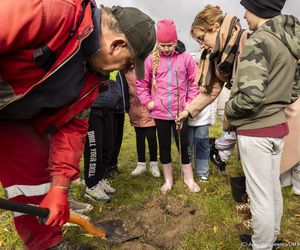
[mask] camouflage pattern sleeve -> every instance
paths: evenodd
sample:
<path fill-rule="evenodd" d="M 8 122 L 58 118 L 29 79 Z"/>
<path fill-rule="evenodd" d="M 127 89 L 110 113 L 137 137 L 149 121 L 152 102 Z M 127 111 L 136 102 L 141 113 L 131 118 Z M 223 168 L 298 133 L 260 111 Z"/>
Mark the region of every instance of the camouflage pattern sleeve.
<path fill-rule="evenodd" d="M 292 100 L 291 101 L 293 102 L 297 100 L 299 98 L 300 94 L 300 61 L 299 59 L 297 69 L 295 73 L 295 77 L 294 80 L 295 80 L 292 88 L 292 92 L 291 96 Z"/>
<path fill-rule="evenodd" d="M 264 104 L 266 91 L 266 87 L 268 83 L 268 63 L 266 58 L 267 54 L 267 48 L 264 42 L 261 38 L 250 37 L 245 43 L 241 57 L 241 59 L 237 69 L 237 74 L 232 86 L 231 93 L 229 100 L 226 104 L 225 110 L 225 114 L 229 121 L 232 119 L 236 119 L 243 118 L 249 115 L 256 113 L 263 104 Z"/>

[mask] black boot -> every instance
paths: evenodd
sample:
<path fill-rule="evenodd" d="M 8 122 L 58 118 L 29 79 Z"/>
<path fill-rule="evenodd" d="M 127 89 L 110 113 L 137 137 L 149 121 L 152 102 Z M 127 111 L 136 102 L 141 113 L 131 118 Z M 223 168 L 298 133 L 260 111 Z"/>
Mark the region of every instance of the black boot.
<path fill-rule="evenodd" d="M 219 155 L 218 149 L 215 146 L 215 138 L 209 138 L 210 148 L 210 161 L 216 166 L 218 171 L 223 175 L 226 175 L 225 171 L 226 163 L 223 161 L 221 159 Z"/>

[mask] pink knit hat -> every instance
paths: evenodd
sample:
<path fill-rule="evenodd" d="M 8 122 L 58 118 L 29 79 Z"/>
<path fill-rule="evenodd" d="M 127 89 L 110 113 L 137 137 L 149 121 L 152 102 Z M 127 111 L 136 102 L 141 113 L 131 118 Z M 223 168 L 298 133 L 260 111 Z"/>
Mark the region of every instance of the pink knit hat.
<path fill-rule="evenodd" d="M 161 19 L 163 20 L 159 20 L 157 24 L 157 32 L 156 36 L 158 44 L 159 43 L 164 43 L 177 42 L 177 33 L 175 24 L 173 20 L 169 19 Z"/>

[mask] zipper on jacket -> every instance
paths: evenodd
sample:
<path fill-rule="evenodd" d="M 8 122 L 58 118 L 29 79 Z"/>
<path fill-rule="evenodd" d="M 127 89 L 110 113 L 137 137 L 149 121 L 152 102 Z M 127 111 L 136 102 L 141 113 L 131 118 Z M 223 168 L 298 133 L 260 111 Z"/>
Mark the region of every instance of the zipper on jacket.
<path fill-rule="evenodd" d="M 96 85 L 93 86 L 85 93 L 74 103 L 76 103 L 82 100 L 83 99 L 93 91 L 100 83 L 105 82 L 107 81 L 100 81 L 94 84 Z"/>
<path fill-rule="evenodd" d="M 173 114 L 172 111 L 172 101 L 171 84 L 172 76 L 171 59 L 172 58 L 168 57 L 168 101 L 167 105 L 168 111 L 167 109 L 168 113 L 168 117 L 170 120 L 175 119 L 170 115 Z"/>
<path fill-rule="evenodd" d="M 125 113 L 126 112 L 125 107 L 125 95 L 124 90 L 123 81 L 120 71 L 119 74 L 118 72 L 121 84 L 122 97 L 123 107 L 123 113 Z"/>

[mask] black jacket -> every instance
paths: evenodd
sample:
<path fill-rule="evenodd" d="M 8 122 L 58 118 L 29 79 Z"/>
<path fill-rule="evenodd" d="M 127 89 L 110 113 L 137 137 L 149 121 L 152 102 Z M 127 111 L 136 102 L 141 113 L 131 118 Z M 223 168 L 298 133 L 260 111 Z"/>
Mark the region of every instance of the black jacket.
<path fill-rule="evenodd" d="M 96 108 L 101 109 L 118 112 L 119 113 L 123 113 L 128 112 L 129 108 L 129 98 L 128 87 L 126 79 L 124 74 L 120 72 L 119 72 L 117 76 L 116 81 L 110 80 L 109 79 L 109 83 L 108 90 L 105 92 L 101 92 L 98 96 L 93 105 L 92 108 Z"/>

